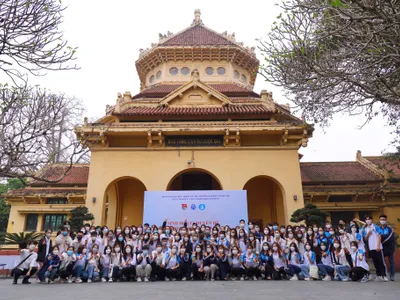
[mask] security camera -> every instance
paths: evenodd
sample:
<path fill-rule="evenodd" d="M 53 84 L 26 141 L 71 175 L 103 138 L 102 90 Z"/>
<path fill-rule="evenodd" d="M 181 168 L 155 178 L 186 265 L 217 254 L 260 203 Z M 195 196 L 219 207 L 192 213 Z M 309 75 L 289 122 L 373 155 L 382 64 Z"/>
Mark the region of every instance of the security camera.
<path fill-rule="evenodd" d="M 191 160 L 189 160 L 187 162 L 189 166 L 191 164 Z"/>

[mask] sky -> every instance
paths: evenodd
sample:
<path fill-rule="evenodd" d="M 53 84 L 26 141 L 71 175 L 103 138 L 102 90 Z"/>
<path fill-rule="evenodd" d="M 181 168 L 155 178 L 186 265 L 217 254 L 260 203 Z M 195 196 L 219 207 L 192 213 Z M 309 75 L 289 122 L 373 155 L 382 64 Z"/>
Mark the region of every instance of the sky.
<path fill-rule="evenodd" d="M 50 72 L 44 77 L 30 77 L 30 82 L 49 88 L 54 92 L 62 92 L 81 99 L 87 110 L 86 115 L 90 120 L 104 116 L 106 104 L 115 105 L 118 92 L 130 91 L 133 95 L 139 92 L 140 83 L 134 64 L 139 55 L 139 49 L 150 47 L 151 43 L 158 43 L 158 33 L 177 32 L 189 26 L 193 22 L 195 8 L 201 9 L 201 18 L 206 26 L 218 32 L 235 32 L 237 41 L 250 47 L 259 45 L 256 39 L 266 38 L 272 23 L 280 13 L 279 7 L 274 5 L 275 0 L 249 0 L 245 1 L 207 0 L 198 1 L 164 0 L 138 1 L 116 0 L 111 1 L 99 0 L 62 0 L 68 6 L 64 14 L 65 19 L 61 28 L 64 33 L 64 38 L 74 47 L 78 47 L 76 63 L 80 70 Z M 301 161 L 348 161 L 355 160 L 357 150 L 361 150 L 363 155 L 381 155 L 383 151 L 388 151 L 391 139 L 390 128 L 386 127 L 384 119 L 376 119 L 361 128 L 365 120 L 359 116 L 353 117 L 337 115 L 331 123 L 330 127 L 323 129 L 317 126 L 307 148 L 300 148 L 299 152 L 304 155 Z M 283 104 L 288 102 L 280 89 L 268 83 L 259 75 L 254 88 L 255 93 L 265 89 L 273 92 L 274 100 Z M 260 60 L 261 56 L 257 49 L 257 56 Z"/>

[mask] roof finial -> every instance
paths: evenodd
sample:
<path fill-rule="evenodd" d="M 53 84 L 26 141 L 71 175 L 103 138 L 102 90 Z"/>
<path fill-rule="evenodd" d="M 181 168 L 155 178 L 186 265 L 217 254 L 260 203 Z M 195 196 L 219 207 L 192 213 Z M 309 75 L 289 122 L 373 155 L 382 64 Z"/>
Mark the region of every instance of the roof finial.
<path fill-rule="evenodd" d="M 201 19 L 201 13 L 200 9 L 196 9 L 194 12 L 195 17 L 193 21 L 192 26 L 195 25 L 203 25 L 203 23 Z"/>

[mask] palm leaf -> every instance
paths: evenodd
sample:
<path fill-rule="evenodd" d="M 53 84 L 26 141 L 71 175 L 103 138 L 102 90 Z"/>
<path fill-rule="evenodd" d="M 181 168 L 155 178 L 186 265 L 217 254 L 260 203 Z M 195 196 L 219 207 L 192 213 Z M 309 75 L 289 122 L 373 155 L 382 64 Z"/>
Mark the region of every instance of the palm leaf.
<path fill-rule="evenodd" d="M 32 232 L 24 233 L 26 232 L 21 232 L 19 233 L 6 233 L 5 236 L 5 243 L 8 244 L 14 244 L 27 243 L 30 241 L 37 241 L 41 238 L 42 234 L 40 233 Z"/>

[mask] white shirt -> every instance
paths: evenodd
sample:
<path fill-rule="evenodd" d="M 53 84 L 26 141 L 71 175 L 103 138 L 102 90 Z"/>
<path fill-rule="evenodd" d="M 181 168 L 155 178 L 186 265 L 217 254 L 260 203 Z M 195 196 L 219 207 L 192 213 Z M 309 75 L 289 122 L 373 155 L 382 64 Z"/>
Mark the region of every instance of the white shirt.
<path fill-rule="evenodd" d="M 366 236 L 370 231 L 371 233 L 368 239 L 369 250 L 376 250 L 378 245 L 378 242 L 379 234 L 377 230 L 377 226 L 376 225 L 372 223 L 372 224 L 364 228 Z M 382 245 L 380 242 L 380 249 L 382 249 Z"/>
<path fill-rule="evenodd" d="M 25 258 L 29 256 L 18 268 L 18 269 L 22 270 L 32 268 L 37 266 L 37 261 L 36 263 L 37 257 L 37 253 L 35 252 L 31 252 L 31 251 L 27 249 L 22 249 L 24 250 L 21 250 L 20 258 L 20 262 L 24 260 Z"/>

